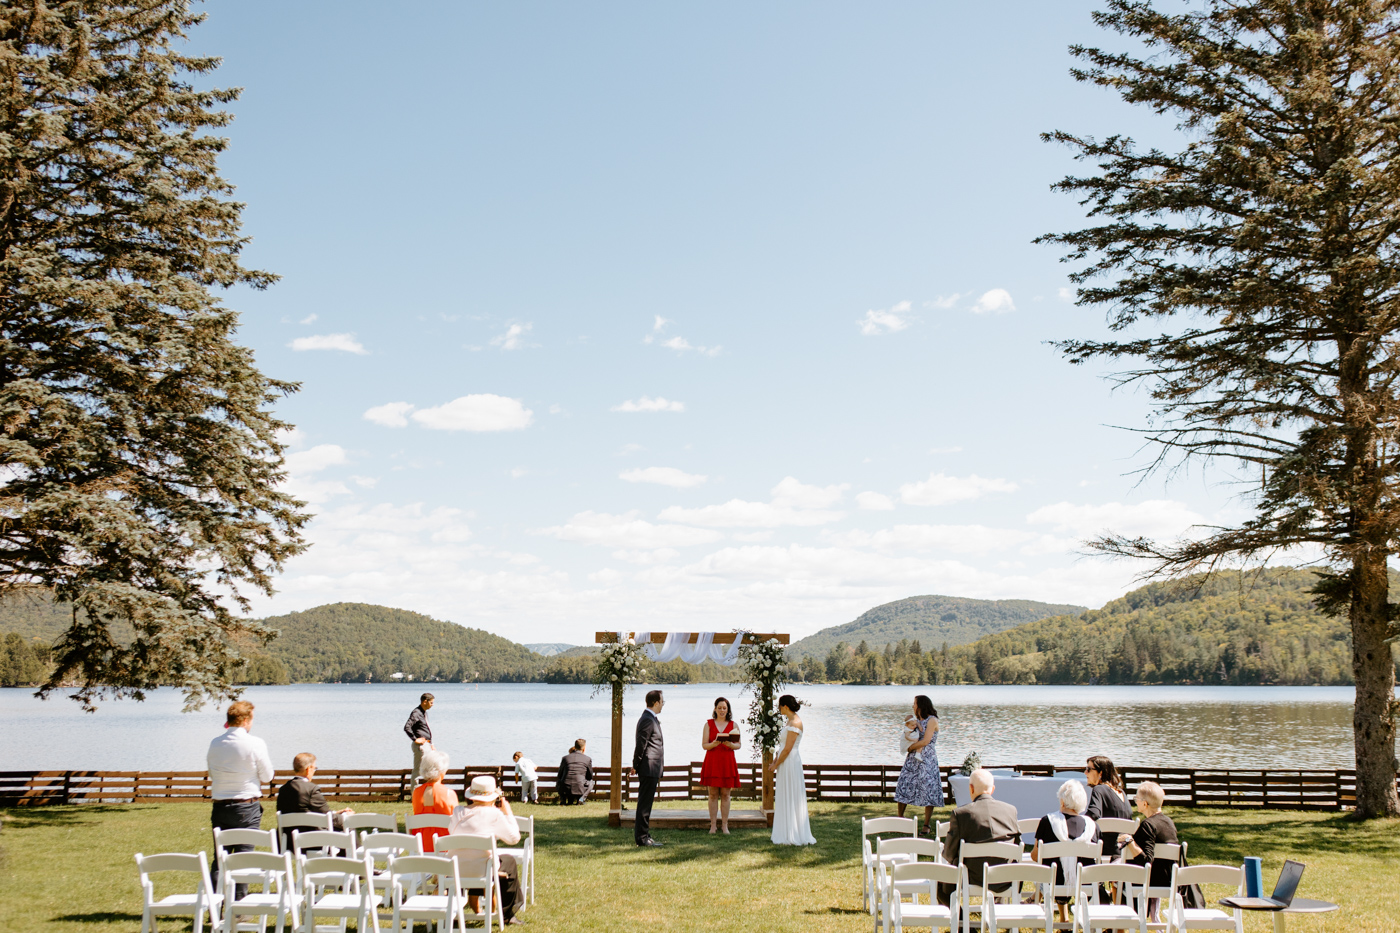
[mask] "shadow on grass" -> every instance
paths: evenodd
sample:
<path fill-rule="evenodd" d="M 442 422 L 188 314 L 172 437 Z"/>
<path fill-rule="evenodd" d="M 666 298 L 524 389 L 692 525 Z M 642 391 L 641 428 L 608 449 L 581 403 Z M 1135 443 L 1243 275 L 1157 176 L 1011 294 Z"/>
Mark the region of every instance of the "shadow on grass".
<path fill-rule="evenodd" d="M 76 923 L 141 923 L 143 914 L 123 911 L 109 911 L 107 912 L 97 912 L 59 915 L 51 918 L 53 922 Z"/>
<path fill-rule="evenodd" d="M 1338 813 L 1319 818 L 1310 814 L 1306 819 L 1287 812 L 1251 813 L 1248 820 L 1237 819 L 1228 811 L 1193 811 L 1177 810 L 1179 834 L 1190 843 L 1189 858 L 1196 865 L 1210 860 L 1234 865 L 1244 856 L 1256 856 L 1274 853 L 1291 857 L 1300 852 L 1320 852 L 1348 856 L 1395 857 L 1400 846 L 1395 835 L 1400 821 L 1386 820 L 1359 822 L 1348 814 Z"/>
<path fill-rule="evenodd" d="M 10 808 L 0 810 L 0 814 L 6 825 L 17 828 L 72 826 L 90 823 L 115 814 L 124 814 L 159 809 L 151 805 L 130 804 L 122 805 L 98 804 L 84 804 Z"/>

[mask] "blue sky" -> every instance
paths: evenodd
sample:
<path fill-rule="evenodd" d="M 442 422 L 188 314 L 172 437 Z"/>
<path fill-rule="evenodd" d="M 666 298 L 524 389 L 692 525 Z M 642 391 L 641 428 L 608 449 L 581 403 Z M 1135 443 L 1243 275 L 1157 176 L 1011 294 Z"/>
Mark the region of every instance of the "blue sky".
<path fill-rule="evenodd" d="M 596 629 L 775 629 L 805 635 L 893 599 L 925 593 L 1100 605 L 1132 586 L 1136 567 L 1080 556 L 1078 541 L 1103 529 L 1164 535 L 1239 512 L 1210 475 L 1138 481 L 1139 439 L 1112 425 L 1141 426 L 1148 409 L 1140 394 L 1113 393 L 1097 371 L 1069 366 L 1046 341 L 1103 332 L 1103 310 L 1075 307 L 1059 254 L 1030 240 L 1084 222 L 1079 206 L 1048 188 L 1074 164 L 1037 134 L 1053 129 L 1171 142 L 1171 124 L 1070 79 L 1068 45 L 1116 43 L 1093 27 L 1090 3 L 850 4 L 279 3 L 215 0 L 190 48 L 225 58 L 214 83 L 244 88 L 221 167 L 246 203 L 247 263 L 284 276 L 271 290 L 227 294 L 265 373 L 303 383 L 279 411 L 296 425 L 289 487 L 312 503 L 311 551 L 292 562 L 259 615 L 351 599 L 413 609 L 525 641 L 590 642 Z"/>

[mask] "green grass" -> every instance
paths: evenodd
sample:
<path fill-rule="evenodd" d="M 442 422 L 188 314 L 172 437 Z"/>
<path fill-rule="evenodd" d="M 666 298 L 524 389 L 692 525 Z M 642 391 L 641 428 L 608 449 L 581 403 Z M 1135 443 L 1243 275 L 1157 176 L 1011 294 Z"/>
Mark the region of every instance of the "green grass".
<path fill-rule="evenodd" d="M 603 804 L 580 807 L 525 806 L 516 811 L 538 817 L 539 902 L 521 915 L 528 926 L 543 931 L 769 931 L 860 933 L 871 928 L 860 899 L 859 817 L 892 814 L 892 804 L 811 804 L 816 847 L 773 847 L 762 830 L 736 830 L 732 836 L 710 836 L 704 829 L 658 832 L 666 847 L 642 850 L 632 845 L 630 830 L 607 828 Z M 133 853 L 206 850 L 210 844 L 207 802 L 110 806 L 51 807 L 0 811 L 0 932 L 139 930 L 140 902 Z M 1343 910 L 1326 917 L 1325 929 L 1385 933 L 1400 929 L 1400 908 L 1395 900 L 1397 868 L 1400 864 L 1400 821 L 1355 823 L 1338 814 L 1175 809 L 1171 813 L 1195 863 L 1239 864 L 1244 855 L 1263 856 L 1267 884 L 1271 884 L 1285 856 L 1298 857 L 1309 866 L 1299 894 L 1339 902 Z M 1311 931 L 1324 928 L 1316 918 L 1294 917 L 1289 929 Z M 1250 915 L 1245 929 L 1261 933 L 1272 928 L 1268 916 Z M 404 807 L 379 805 L 379 812 L 403 812 Z M 169 920 L 163 929 L 188 929 Z"/>

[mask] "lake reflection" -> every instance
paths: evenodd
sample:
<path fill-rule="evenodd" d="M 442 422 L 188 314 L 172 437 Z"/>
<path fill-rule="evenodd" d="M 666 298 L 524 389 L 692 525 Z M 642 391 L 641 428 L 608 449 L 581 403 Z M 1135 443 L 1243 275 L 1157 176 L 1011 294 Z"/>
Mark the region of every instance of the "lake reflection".
<path fill-rule="evenodd" d="M 1081 764 L 1087 755 L 1103 753 L 1126 765 L 1231 768 L 1352 768 L 1351 688 L 1305 687 L 998 686 L 914 687 L 799 685 L 790 690 L 806 702 L 803 758 L 810 763 L 897 763 L 898 723 L 917 692 L 927 692 L 940 712 L 942 730 L 936 747 L 942 764 L 957 764 L 974 749 L 986 764 Z M 65 697 L 39 702 L 26 689 L 0 689 L 0 769 L 203 770 L 207 742 L 222 729 L 222 710 L 181 714 L 182 697 L 174 690 L 157 690 L 144 702 L 105 703 L 97 714 L 86 714 Z M 609 714 L 606 696 L 590 697 L 590 686 L 519 684 L 428 685 L 438 700 L 429 717 L 438 747 L 450 754 L 453 765 L 509 763 L 512 751 L 521 750 L 540 764 L 556 763 L 576 737 L 586 738 L 595 762 L 608 762 Z M 267 740 L 276 766 L 285 768 L 300 750 L 318 754 L 320 767 L 406 768 L 412 763 L 402 726 L 423 685 L 348 685 L 249 687 L 245 696 L 257 705 L 253 731 Z M 726 695 L 742 714 L 749 702 L 733 685 L 677 685 L 665 687 L 667 702 L 662 718 L 669 762 L 701 759 L 700 730 L 716 695 Z M 631 756 L 631 733 L 646 687 L 628 692 L 623 755 Z"/>

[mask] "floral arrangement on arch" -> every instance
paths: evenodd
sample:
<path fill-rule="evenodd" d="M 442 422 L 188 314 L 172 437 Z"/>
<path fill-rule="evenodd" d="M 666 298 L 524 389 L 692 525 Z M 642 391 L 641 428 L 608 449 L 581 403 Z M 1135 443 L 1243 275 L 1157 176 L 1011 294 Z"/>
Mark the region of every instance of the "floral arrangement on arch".
<path fill-rule="evenodd" d="M 608 643 L 602 646 L 593 674 L 594 695 L 615 685 L 626 687 L 641 680 L 644 675 L 642 648 L 629 638 L 627 641 Z M 620 704 L 623 691 L 617 691 L 614 695 L 614 703 Z"/>
<path fill-rule="evenodd" d="M 745 723 L 752 737 L 750 745 L 756 758 L 763 751 L 771 752 L 778 746 L 784 723 L 783 718 L 772 705 L 776 693 L 783 683 L 781 673 L 786 659 L 784 646 L 774 638 L 761 642 L 741 645 L 738 651 L 740 668 L 744 678 L 744 690 L 754 694 Z"/>

